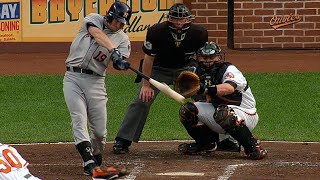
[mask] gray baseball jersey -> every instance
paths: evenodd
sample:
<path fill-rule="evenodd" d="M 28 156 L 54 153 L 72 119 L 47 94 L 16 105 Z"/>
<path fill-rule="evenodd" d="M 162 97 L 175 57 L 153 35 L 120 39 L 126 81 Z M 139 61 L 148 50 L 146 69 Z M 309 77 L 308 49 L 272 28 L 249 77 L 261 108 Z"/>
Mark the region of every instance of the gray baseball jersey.
<path fill-rule="evenodd" d="M 105 32 L 105 33 L 116 47 L 118 48 L 123 57 L 128 58 L 130 55 L 130 42 L 128 37 L 122 30 L 116 31 L 118 32 L 113 32 L 104 25 L 104 17 L 96 13 L 92 13 L 84 18 L 84 21 L 77 35 L 71 45 L 69 55 L 66 61 L 67 66 L 74 66 L 79 67 L 85 69 L 89 69 L 102 76 L 106 75 L 105 74 L 105 70 L 110 60 L 110 55 L 109 51 L 105 48 L 98 45 L 93 37 L 88 33 L 87 23 L 93 23 L 97 27 Z"/>
<path fill-rule="evenodd" d="M 107 110 L 106 106 L 107 100 L 107 95 L 105 85 L 105 80 L 106 68 L 110 60 L 110 52 L 105 48 L 100 46 L 88 31 L 88 23 L 92 24 L 102 30 L 119 50 L 122 55 L 126 58 L 128 58 L 130 54 L 130 42 L 128 37 L 121 29 L 116 32 L 112 32 L 105 24 L 105 20 L 103 16 L 92 13 L 85 17 L 82 25 L 74 40 L 71 45 L 69 56 L 67 57 L 66 64 L 69 70 L 65 74 L 63 85 L 64 97 L 69 110 L 72 121 L 72 126 L 75 143 L 76 145 L 85 141 L 92 143 L 93 155 L 101 154 L 104 148 L 105 142 L 106 141 L 105 137 L 107 133 L 106 127 L 107 121 Z M 86 69 L 85 71 L 73 71 L 78 68 Z M 92 161 L 92 160 L 84 162 L 84 166 Z M 84 73 L 93 71 L 95 73 Z"/>

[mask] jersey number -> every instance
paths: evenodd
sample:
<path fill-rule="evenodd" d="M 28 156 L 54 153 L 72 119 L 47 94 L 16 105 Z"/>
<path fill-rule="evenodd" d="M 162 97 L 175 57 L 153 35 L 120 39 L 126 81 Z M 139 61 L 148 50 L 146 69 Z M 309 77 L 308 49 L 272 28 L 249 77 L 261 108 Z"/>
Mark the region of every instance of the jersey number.
<path fill-rule="evenodd" d="M 102 62 L 106 59 L 107 55 L 102 53 L 103 52 L 99 51 L 98 55 L 94 57 L 94 59 L 100 62 Z"/>
<path fill-rule="evenodd" d="M 204 81 L 205 83 L 206 88 L 207 87 L 212 86 L 211 76 L 206 76 Z"/>
<path fill-rule="evenodd" d="M 3 173 L 7 174 L 7 173 L 11 172 L 11 167 L 20 168 L 22 168 L 22 165 L 18 158 L 17 158 L 13 152 L 9 149 L 4 149 L 2 152 L 2 153 L 4 157 L 8 162 L 8 163 L 3 160 L 0 159 L 0 172 Z"/>

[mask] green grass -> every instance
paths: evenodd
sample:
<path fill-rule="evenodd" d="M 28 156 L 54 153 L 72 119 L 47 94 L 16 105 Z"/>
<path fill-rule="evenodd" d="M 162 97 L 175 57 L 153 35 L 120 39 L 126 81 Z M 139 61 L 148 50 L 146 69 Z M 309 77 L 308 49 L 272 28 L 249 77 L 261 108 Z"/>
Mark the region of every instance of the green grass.
<path fill-rule="evenodd" d="M 59 75 L 27 75 L 9 76 L 0 76 L 0 122 L 1 126 L 0 137 L 0 142 L 9 143 L 50 142 L 58 142 L 73 141 L 69 113 L 65 104 L 62 89 L 63 76 Z M 320 141 L 320 106 L 318 102 L 320 98 L 320 73 L 251 73 L 246 75 L 257 101 L 257 106 L 260 119 L 258 124 L 253 133 L 263 140 L 317 141 Z M 146 123 L 141 139 L 148 140 L 190 139 L 183 127 L 179 121 L 178 112 L 180 105 L 161 93 L 153 105 Z M 107 81 L 108 99 L 108 140 L 112 141 L 115 136 L 129 104 L 137 94 L 138 84 L 133 83 L 134 79 L 134 75 L 117 75 L 113 74 L 108 76 Z"/>
<path fill-rule="evenodd" d="M 254 131 L 265 139 L 272 140 L 312 141 L 320 141 L 320 132 L 319 128 L 320 122 L 319 106 L 320 92 L 320 73 L 281 73 L 275 74 L 273 73 L 265 74 L 250 74 L 247 75 L 256 98 L 258 111 L 260 116 L 260 121 L 257 128 Z M 256 75 L 260 76 L 256 79 Z"/>

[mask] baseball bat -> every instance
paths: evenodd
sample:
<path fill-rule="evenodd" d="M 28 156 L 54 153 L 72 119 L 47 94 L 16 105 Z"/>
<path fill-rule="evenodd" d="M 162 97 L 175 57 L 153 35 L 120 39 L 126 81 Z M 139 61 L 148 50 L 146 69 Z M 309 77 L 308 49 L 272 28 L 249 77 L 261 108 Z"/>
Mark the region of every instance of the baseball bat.
<path fill-rule="evenodd" d="M 185 102 L 185 98 L 180 94 L 170 88 L 167 84 L 163 83 L 161 83 L 153 79 L 139 71 L 131 67 L 129 67 L 129 69 L 136 73 L 146 80 L 151 84 L 161 91 L 176 101 L 182 104 L 186 103 Z"/>

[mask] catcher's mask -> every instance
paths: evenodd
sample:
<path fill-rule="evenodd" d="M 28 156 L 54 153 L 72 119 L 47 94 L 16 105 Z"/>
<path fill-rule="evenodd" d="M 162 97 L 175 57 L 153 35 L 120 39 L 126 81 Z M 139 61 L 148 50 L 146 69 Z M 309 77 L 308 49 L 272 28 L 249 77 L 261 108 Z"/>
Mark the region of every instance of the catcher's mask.
<path fill-rule="evenodd" d="M 197 58 L 200 64 L 201 65 L 207 68 L 209 68 L 216 63 L 219 63 L 224 60 L 223 59 L 221 53 L 221 48 L 214 42 L 206 42 L 204 46 L 199 49 L 198 48 L 197 54 Z"/>
<path fill-rule="evenodd" d="M 132 13 L 131 9 L 130 8 L 127 4 L 117 1 L 116 2 L 112 4 L 107 13 L 105 17 L 105 18 L 109 23 L 114 19 L 115 19 L 120 22 L 126 25 L 130 25 L 129 21 L 131 17 Z"/>
<path fill-rule="evenodd" d="M 184 4 L 180 3 L 175 3 L 169 10 L 169 12 L 167 16 L 168 20 L 168 24 L 172 36 L 175 41 L 182 41 L 185 37 L 186 33 L 190 26 L 194 17 L 195 16 L 192 16 L 191 12 Z"/>

